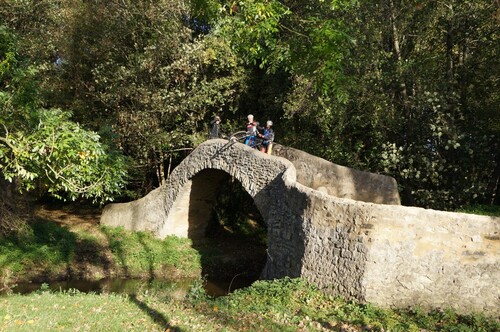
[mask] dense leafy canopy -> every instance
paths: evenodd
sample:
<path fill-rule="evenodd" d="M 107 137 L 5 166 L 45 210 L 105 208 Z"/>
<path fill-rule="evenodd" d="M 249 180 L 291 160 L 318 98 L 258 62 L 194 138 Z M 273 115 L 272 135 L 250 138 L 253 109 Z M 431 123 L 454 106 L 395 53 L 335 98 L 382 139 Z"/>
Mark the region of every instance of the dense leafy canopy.
<path fill-rule="evenodd" d="M 81 197 L 103 202 L 113 199 L 123 189 L 126 174 L 124 158 L 106 147 L 100 140 L 99 135 L 82 127 L 71 120 L 71 112 L 44 108 L 40 99 L 39 83 L 36 79 L 38 72 L 34 66 L 25 66 L 16 53 L 15 38 L 4 26 L 0 26 L 1 63 L 0 72 L 0 125 L 0 169 L 5 180 L 15 183 L 20 191 L 28 191 L 36 189 L 40 192 L 46 191 L 56 198 L 74 200 Z"/>
<path fill-rule="evenodd" d="M 309 1 L 287 0 L 193 0 L 189 2 L 178 0 L 142 1 L 138 0 L 84 1 L 38 0 L 35 7 L 28 1 L 1 0 L 0 18 L 4 31 L 14 32 L 0 42 L 0 76 L 17 66 L 17 53 L 25 55 L 23 73 L 31 78 L 25 81 L 18 75 L 6 74 L 20 79 L 16 93 L 3 82 L 2 93 L 23 100 L 15 108 L 26 112 L 9 120 L 4 105 L 2 122 L 27 119 L 32 123 L 43 117 L 52 118 L 60 126 L 87 138 L 90 143 L 69 145 L 74 154 L 95 149 L 96 137 L 81 128 L 113 133 L 114 142 L 129 159 L 131 174 L 128 189 L 143 193 L 162 183 L 171 169 L 185 154 L 179 150 L 192 148 L 206 138 L 207 123 L 214 114 L 222 115 L 225 132 L 241 127 L 247 113 L 253 113 L 259 121 L 273 119 L 278 142 L 291 145 L 340 164 L 390 175 L 398 179 L 405 204 L 448 209 L 475 203 L 498 204 L 500 173 L 500 124 L 498 74 L 498 3 L 485 0 L 449 0 L 443 1 L 399 0 L 321 0 Z M 23 137 L 42 144 L 51 136 L 48 124 L 36 135 L 23 128 Z M 38 108 L 45 110 L 33 116 L 27 94 L 37 94 Z M 108 163 L 124 161 L 103 147 L 100 154 Z M 13 150 L 3 143 L 3 164 Z M 81 188 L 96 180 L 83 174 Z M 41 168 L 28 171 L 29 177 L 40 178 Z M 14 34 L 18 39 L 19 52 L 12 51 Z M 68 159 L 78 167 L 86 158 Z M 10 171 L 4 175 L 23 179 L 23 175 Z M 16 104 L 4 98 L 1 105 Z"/>

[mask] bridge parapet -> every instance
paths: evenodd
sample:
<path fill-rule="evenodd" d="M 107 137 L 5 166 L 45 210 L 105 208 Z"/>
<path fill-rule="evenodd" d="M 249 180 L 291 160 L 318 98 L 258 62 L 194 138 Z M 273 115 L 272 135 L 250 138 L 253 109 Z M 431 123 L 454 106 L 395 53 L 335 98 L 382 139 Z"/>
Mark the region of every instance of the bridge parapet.
<path fill-rule="evenodd" d="M 397 205 L 401 204 L 396 180 L 388 176 L 358 170 L 335 164 L 326 160 L 312 155 L 300 150 L 276 144 L 273 148 L 273 153 L 290 161 L 296 169 L 297 177 L 297 182 L 311 188 L 332 196 L 380 204 Z"/>

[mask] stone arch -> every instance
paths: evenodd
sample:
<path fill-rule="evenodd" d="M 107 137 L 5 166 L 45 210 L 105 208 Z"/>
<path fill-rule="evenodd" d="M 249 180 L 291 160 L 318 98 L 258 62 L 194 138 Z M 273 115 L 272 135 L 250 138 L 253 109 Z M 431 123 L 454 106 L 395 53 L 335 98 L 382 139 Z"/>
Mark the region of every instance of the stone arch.
<path fill-rule="evenodd" d="M 266 224 L 267 232 L 267 249 L 268 259 L 261 276 L 265 278 L 277 278 L 285 276 L 298 277 L 301 272 L 304 249 L 303 212 L 307 205 L 307 197 L 294 187 L 296 176 L 295 168 L 290 161 L 280 157 L 267 155 L 240 143 L 233 143 L 226 140 L 217 139 L 208 141 L 200 145 L 174 169 L 166 184 L 154 190 L 141 199 L 127 203 L 111 204 L 104 208 L 101 218 L 101 223 L 110 226 L 121 226 L 131 230 L 153 232 L 158 238 L 163 238 L 170 234 L 189 237 L 189 207 L 183 203 L 189 202 L 192 194 L 193 181 L 198 181 L 196 175 L 200 174 L 201 183 L 210 184 L 203 172 L 218 171 L 239 181 L 244 189 L 252 198 Z M 204 195 L 210 191 L 203 191 L 203 184 L 196 192 L 201 194 L 194 199 L 209 205 L 210 198 Z M 204 221 L 198 221 L 202 225 Z"/>
<path fill-rule="evenodd" d="M 273 222 L 270 218 L 269 201 L 281 199 L 282 191 L 274 189 L 283 183 L 283 173 L 292 165 L 287 160 L 275 157 L 270 157 L 256 150 L 237 143 L 230 143 L 224 140 L 211 140 L 209 144 L 202 144 L 195 150 L 176 168 L 163 188 L 164 192 L 165 217 L 156 230 L 156 234 L 163 238 L 169 235 L 174 235 L 186 237 L 201 236 L 204 230 L 206 223 L 207 210 L 215 200 L 215 188 L 225 177 L 230 176 L 239 181 L 244 189 L 252 198 L 267 225 Z"/>
<path fill-rule="evenodd" d="M 201 170 L 188 180 L 177 194 L 177 198 L 173 203 L 168 213 L 164 228 L 160 232 L 161 237 L 172 235 L 194 239 L 203 238 L 207 227 L 212 217 L 213 207 L 215 206 L 220 186 L 227 180 L 232 179 L 241 183 L 238 179 L 233 178 L 230 174 L 223 170 L 211 168 Z M 264 217 L 266 207 L 261 200 L 254 201 L 255 205 L 260 214 Z M 254 198 L 242 184 L 244 191 L 249 194 L 252 199 Z M 270 222 L 264 218 L 265 224 Z"/>

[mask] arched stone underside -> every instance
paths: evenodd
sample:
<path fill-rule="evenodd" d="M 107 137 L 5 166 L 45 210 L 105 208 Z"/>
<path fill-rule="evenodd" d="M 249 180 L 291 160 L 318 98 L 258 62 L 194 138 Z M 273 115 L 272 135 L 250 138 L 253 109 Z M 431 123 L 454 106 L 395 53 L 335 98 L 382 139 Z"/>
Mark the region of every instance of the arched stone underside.
<path fill-rule="evenodd" d="M 204 238 L 209 223 L 213 220 L 218 196 L 225 183 L 229 180 L 238 181 L 229 174 L 221 170 L 211 168 L 200 171 L 184 184 L 171 208 L 165 223 L 169 227 L 164 227 L 160 237 L 171 235 L 175 235 L 181 237 L 187 237 L 196 240 Z M 258 200 L 254 202 L 259 213 L 266 212 L 266 207 Z M 248 198 L 253 200 L 253 197 Z"/>
<path fill-rule="evenodd" d="M 238 180 L 253 199 L 266 223 L 268 232 L 268 259 L 262 275 L 266 278 L 295 277 L 300 276 L 316 284 L 327 292 L 384 306 L 404 307 L 417 305 L 430 308 L 453 307 L 462 312 L 480 311 L 489 314 L 499 314 L 500 288 L 500 218 L 445 212 L 400 206 L 395 181 L 391 178 L 349 169 L 290 148 L 276 150 L 292 160 L 263 154 L 239 143 L 232 144 L 224 140 L 210 140 L 200 145 L 173 171 L 166 184 L 139 200 L 128 203 L 107 205 L 100 220 L 106 225 L 119 226 L 134 230 L 149 230 L 161 238 L 171 234 L 194 237 L 203 235 L 214 200 L 218 184 L 229 175 Z"/>

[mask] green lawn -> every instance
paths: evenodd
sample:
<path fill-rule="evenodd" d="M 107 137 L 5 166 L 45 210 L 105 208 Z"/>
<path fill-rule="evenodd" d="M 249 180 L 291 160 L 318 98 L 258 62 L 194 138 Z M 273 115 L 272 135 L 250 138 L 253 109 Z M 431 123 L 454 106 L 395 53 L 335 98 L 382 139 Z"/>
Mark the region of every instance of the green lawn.
<path fill-rule="evenodd" d="M 237 291 L 229 296 L 213 299 L 205 295 L 198 283 L 187 293 L 178 293 L 175 288 L 142 293 L 132 296 L 108 294 L 99 295 L 74 292 L 56 293 L 41 291 L 27 296 L 11 295 L 0 298 L 0 331 L 189 331 L 451 331 L 500 331 L 500 325 L 497 321 L 477 315 L 460 316 L 449 310 L 426 313 L 421 310 L 407 310 L 401 311 L 385 310 L 369 305 L 359 304 L 326 295 L 301 280 L 285 278 L 281 280 L 256 282 L 251 287 Z"/>
<path fill-rule="evenodd" d="M 112 295 L 53 293 L 44 293 L 25 296 L 16 295 L 0 298 L 0 331 L 7 331 L 137 331 L 158 331 L 162 330 L 158 324 L 149 315 L 145 313 L 126 296 Z"/>
<path fill-rule="evenodd" d="M 0 331 L 288 331 L 468 331 L 500 331 L 499 320 L 487 319 L 479 315 L 458 315 L 451 310 L 428 312 L 416 308 L 409 310 L 385 310 L 369 305 L 350 302 L 324 294 L 301 280 L 285 278 L 281 280 L 256 282 L 250 287 L 236 291 L 231 295 L 214 299 L 206 295 L 200 282 L 195 282 L 190 290 L 172 285 L 158 289 L 138 290 L 135 295 L 107 294 L 87 294 L 76 291 L 51 292 L 44 289 L 29 295 L 8 295 L 0 297 Z M 126 231 L 119 228 L 98 227 L 96 223 L 67 223 L 38 219 L 23 232 L 11 237 L 0 239 L 0 288 L 8 288 L 8 284 L 31 279 L 75 276 L 96 279 L 104 277 L 141 277 L 146 279 L 168 277 L 191 277 L 200 273 L 200 253 L 193 249 L 189 240 L 172 237 L 160 241 L 147 233 Z"/>

